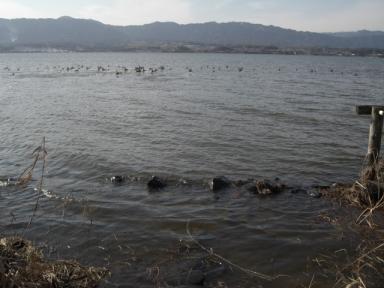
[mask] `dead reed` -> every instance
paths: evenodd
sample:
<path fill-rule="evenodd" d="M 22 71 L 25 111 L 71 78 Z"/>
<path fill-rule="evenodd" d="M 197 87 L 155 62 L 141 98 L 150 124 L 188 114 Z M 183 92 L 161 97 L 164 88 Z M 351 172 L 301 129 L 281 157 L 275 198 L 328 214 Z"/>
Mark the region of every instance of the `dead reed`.
<path fill-rule="evenodd" d="M 41 176 L 38 187 L 41 189 L 43 182 L 44 176 L 47 157 L 48 154 L 45 147 L 45 138 L 44 136 L 41 143 L 32 153 L 33 160 L 32 164 L 25 169 L 18 178 L 17 183 L 17 184 L 21 186 L 25 186 L 27 184 L 32 180 L 33 172 L 35 168 L 38 161 L 42 161 L 43 164 Z"/>
<path fill-rule="evenodd" d="M 314 260 L 321 269 L 322 271 L 317 275 L 325 275 L 328 279 L 332 274 L 335 278 L 334 288 L 381 288 L 384 281 L 384 242 L 382 238 L 373 240 L 369 239 L 363 240 L 354 250 L 341 249 L 330 255 L 324 255 Z"/>
<path fill-rule="evenodd" d="M 384 206 L 384 160 L 380 159 L 373 164 L 368 166 L 364 165 L 357 180 L 352 184 L 334 184 L 328 187 L 322 188 L 321 192 L 323 196 L 336 200 L 342 204 L 349 204 L 364 210 L 358 219 L 358 222 L 363 222 L 371 217 L 374 211 L 383 210 Z"/>
<path fill-rule="evenodd" d="M 336 282 L 334 287 L 357 288 L 364 288 L 383 287 L 384 279 L 384 236 L 383 223 L 382 219 L 378 223 L 374 220 L 381 217 L 374 216 L 383 216 L 384 204 L 384 160 L 380 159 L 372 165 L 364 165 L 357 181 L 351 185 L 345 185 L 337 184 L 325 189 L 322 192 L 325 197 L 335 199 L 341 203 L 351 205 L 360 208 L 361 212 L 356 220 L 356 224 L 366 227 L 360 234 L 361 238 L 363 239 L 353 252 L 342 249 L 347 254 L 342 261 L 335 259 L 340 257 L 333 255 L 322 260 L 327 264 L 329 271 L 336 272 Z M 337 265 L 338 261 L 344 263 L 344 265 Z"/>

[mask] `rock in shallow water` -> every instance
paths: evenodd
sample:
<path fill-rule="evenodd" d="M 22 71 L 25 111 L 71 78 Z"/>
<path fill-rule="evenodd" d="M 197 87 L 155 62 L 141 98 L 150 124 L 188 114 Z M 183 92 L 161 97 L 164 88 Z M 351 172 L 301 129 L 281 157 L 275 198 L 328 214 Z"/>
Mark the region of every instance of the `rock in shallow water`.
<path fill-rule="evenodd" d="M 205 278 L 204 274 L 202 271 L 198 270 L 192 270 L 188 272 L 185 277 L 187 285 L 188 284 L 201 285 L 203 282 Z"/>
<path fill-rule="evenodd" d="M 185 259 L 178 263 L 173 263 L 176 265 L 169 267 L 163 267 L 163 271 L 166 271 L 164 277 L 165 282 L 172 287 L 202 287 L 200 286 L 209 287 L 220 275 L 224 274 L 227 269 L 224 265 L 207 261 L 205 257 L 199 260 L 191 258 Z M 183 285 L 185 286 L 178 286 Z"/>
<path fill-rule="evenodd" d="M 250 178 L 246 180 L 238 180 L 233 183 L 234 185 L 238 187 L 242 187 L 246 185 L 248 185 L 254 182 L 255 180 Z"/>
<path fill-rule="evenodd" d="M 147 187 L 151 190 L 158 190 L 163 188 L 167 186 L 166 181 L 157 176 L 152 176 L 151 180 L 147 183 Z"/>
<path fill-rule="evenodd" d="M 116 183 L 120 183 L 124 182 L 124 177 L 119 175 L 111 177 L 111 182 Z"/>
<path fill-rule="evenodd" d="M 322 197 L 322 193 L 320 192 L 316 189 L 312 189 L 308 191 L 307 192 L 307 193 L 310 197 L 315 198 L 320 198 Z"/>
<path fill-rule="evenodd" d="M 227 178 L 224 176 L 218 176 L 220 177 L 216 177 L 209 181 L 209 186 L 210 190 L 214 192 L 230 187 L 231 183 L 231 181 Z"/>
<path fill-rule="evenodd" d="M 269 195 L 279 193 L 283 191 L 286 187 L 284 184 L 280 183 L 280 181 L 279 180 L 272 182 L 268 180 L 258 180 L 247 188 L 250 192 L 261 195 Z"/>
<path fill-rule="evenodd" d="M 305 194 L 307 191 L 305 189 L 301 188 L 295 188 L 291 190 L 290 189 L 290 193 L 295 194 L 300 194 L 298 193 Z"/>

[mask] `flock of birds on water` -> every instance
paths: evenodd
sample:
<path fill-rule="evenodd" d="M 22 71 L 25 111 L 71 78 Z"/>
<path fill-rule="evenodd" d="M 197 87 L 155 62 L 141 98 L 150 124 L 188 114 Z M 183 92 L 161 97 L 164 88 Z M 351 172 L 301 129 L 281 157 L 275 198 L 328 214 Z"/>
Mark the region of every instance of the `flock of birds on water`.
<path fill-rule="evenodd" d="M 99 65 L 94 67 L 93 66 L 81 65 L 77 65 L 63 66 L 59 65 L 53 66 L 37 67 L 34 72 L 43 72 L 70 73 L 100 73 L 107 74 L 105 73 L 113 74 L 117 77 L 130 73 L 141 74 L 150 73 L 148 74 L 153 74 L 167 70 L 172 70 L 172 67 L 166 67 L 162 65 L 155 67 L 146 67 L 139 65 L 132 68 L 128 68 L 127 66 L 123 66 L 119 65 L 115 66 L 108 65 L 104 66 Z M 233 71 L 241 73 L 246 71 L 243 66 L 230 67 L 229 65 L 221 66 L 209 65 L 204 66 L 200 66 L 200 70 L 209 70 L 213 73 L 220 71 Z M 3 71 L 10 73 L 11 76 L 15 76 L 23 72 L 20 67 L 14 68 L 8 66 L 3 67 Z M 192 73 L 199 69 L 194 69 L 186 65 L 185 72 Z M 312 67 L 311 69 L 307 70 L 308 73 L 317 73 L 318 71 Z M 336 73 L 336 70 L 333 68 L 328 68 L 327 72 Z M 280 67 L 275 70 L 278 72 L 283 71 L 283 68 Z M 354 72 L 352 76 L 358 76 L 358 72 Z M 253 68 L 252 72 L 256 72 L 256 68 Z M 296 67 L 295 72 L 300 71 Z M 338 72 L 343 75 L 345 72 Z"/>

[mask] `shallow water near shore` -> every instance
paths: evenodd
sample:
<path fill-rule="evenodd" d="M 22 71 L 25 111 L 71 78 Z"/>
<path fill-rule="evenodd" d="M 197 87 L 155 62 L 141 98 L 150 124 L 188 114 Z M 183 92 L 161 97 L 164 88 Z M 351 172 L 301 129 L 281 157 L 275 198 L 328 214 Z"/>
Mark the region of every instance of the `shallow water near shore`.
<path fill-rule="evenodd" d="M 19 175 L 31 162 L 31 154 L 45 135 L 48 153 L 47 172 L 44 184 L 46 191 L 32 225 L 24 234 L 40 245 L 51 258 L 75 258 L 85 264 L 107 266 L 113 274 L 104 287 L 154 287 L 148 276 L 148 268 L 169 266 L 169 258 L 181 239 L 188 239 L 186 228 L 189 221 L 192 236 L 216 253 L 244 267 L 270 275 L 289 275 L 270 282 L 259 281 L 239 271 L 228 271 L 217 278 L 231 287 L 287 287 L 308 286 L 317 267 L 313 260 L 320 255 L 345 249 L 352 253 L 359 238 L 357 227 L 353 224 L 359 211 L 341 208 L 335 203 L 310 197 L 305 193 L 292 194 L 289 190 L 271 197 L 259 197 L 239 188 L 231 188 L 215 194 L 209 191 L 207 181 L 217 175 L 225 175 L 234 181 L 252 178 L 280 178 L 291 187 L 354 181 L 366 150 L 369 118 L 355 115 L 353 109 L 356 104 L 383 104 L 384 60 L 379 58 L 251 55 L 123 53 L 70 53 L 66 54 L 0 54 L 0 84 L 2 136 L 0 143 L 0 174 L 6 178 Z M 37 173 L 28 188 L 0 187 L 0 231 L 4 234 L 22 233 L 31 216 L 36 200 L 35 186 L 39 177 Z M 145 184 L 152 174 L 167 178 L 170 185 L 161 191 L 149 192 Z M 131 179 L 118 185 L 108 180 L 116 174 Z M 336 279 L 322 278 L 321 287 L 329 287 Z M 135 73 L 134 67 L 140 65 L 147 67 L 146 73 Z M 330 215 L 334 222 L 321 221 L 320 215 Z M 151 74 L 147 68 L 165 67 Z M 99 72 L 97 66 L 103 66 L 105 71 Z"/>

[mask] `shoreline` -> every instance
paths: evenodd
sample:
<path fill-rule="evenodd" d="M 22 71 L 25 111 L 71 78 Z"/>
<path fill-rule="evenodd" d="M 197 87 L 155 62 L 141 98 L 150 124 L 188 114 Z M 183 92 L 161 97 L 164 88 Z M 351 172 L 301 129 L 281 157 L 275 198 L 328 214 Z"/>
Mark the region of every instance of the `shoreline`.
<path fill-rule="evenodd" d="M 185 225 L 184 236 L 180 236 L 178 244 L 168 239 L 171 248 L 159 248 L 164 252 L 153 257 L 149 254 L 137 262 L 135 251 L 134 261 L 130 264 L 144 275 L 140 282 L 134 277 L 132 283 L 142 284 L 151 283 L 156 287 L 180 287 L 180 285 L 197 285 L 197 287 L 222 287 L 213 285 L 220 282 L 225 284 L 228 279 L 243 281 L 248 279 L 245 283 L 273 283 L 278 285 L 292 276 L 282 275 L 277 270 L 270 274 L 252 268 L 240 262 L 232 262 L 232 258 L 219 250 L 212 250 L 218 243 L 211 243 L 212 247 L 200 236 L 200 224 L 188 220 Z M 330 203 L 339 203 L 340 207 L 344 207 L 344 213 L 351 209 L 354 215 L 361 214 L 355 221 L 352 231 L 356 237 L 354 244 L 345 244 L 346 255 L 328 252 L 319 254 L 317 259 L 319 267 L 312 267 L 316 283 L 328 283 L 328 277 L 336 276 L 334 282 L 344 285 L 334 287 L 344 287 L 355 281 L 368 287 L 378 287 L 382 277 L 369 271 L 368 267 L 375 267 L 378 272 L 382 270 L 381 264 L 373 259 L 383 257 L 384 248 L 381 227 L 375 224 L 375 216 L 381 216 L 383 211 L 383 197 L 376 202 L 367 199 L 363 172 L 361 178 L 354 183 L 314 187 L 317 193 L 307 195 L 313 198 L 321 198 Z M 96 257 L 90 262 L 86 259 L 72 260 L 77 253 L 54 259 L 49 255 L 45 258 L 38 245 L 34 246 L 29 240 L 4 231 L 0 236 L 0 283 L 13 283 L 18 287 L 30 287 L 20 283 L 39 283 L 40 287 L 83 287 L 83 288 L 114 285 L 121 285 L 112 278 L 116 275 L 114 263 L 101 265 Z M 304 192 L 291 190 L 276 179 L 272 183 L 265 180 L 253 181 L 231 181 L 224 177 L 216 177 L 211 179 L 205 192 L 215 196 L 230 193 L 232 188 L 240 187 L 264 201 L 271 201 L 275 195 L 287 193 L 295 194 Z M 317 214 L 316 221 L 345 231 L 346 235 L 350 221 L 344 218 L 331 208 Z M 147 184 L 148 191 L 159 196 L 168 186 L 165 178 L 153 177 Z M 111 185 L 122 185 L 127 181 L 137 181 L 121 176 L 113 176 L 110 180 Z M 36 191 L 39 198 L 46 196 L 41 186 Z M 383 160 L 378 167 L 378 171 L 384 171 Z M 343 257 L 347 257 L 346 262 L 340 267 L 340 262 Z M 14 185 L 17 187 L 26 183 L 22 181 Z M 355 250 L 350 250 L 350 245 L 357 245 Z M 96 246 L 104 251 L 109 252 L 103 246 Z M 92 266 L 82 266 L 81 262 L 90 264 Z M 42 145 L 41 154 L 45 151 Z M 380 172 L 379 179 L 384 174 Z M 116 242 L 118 238 L 114 235 Z"/>
<path fill-rule="evenodd" d="M 169 54 L 173 53 L 180 54 L 227 54 L 231 55 L 235 54 L 246 55 L 277 55 L 300 56 L 327 56 L 350 57 L 361 57 L 384 58 L 384 49 L 368 48 L 339 48 L 317 47 L 287 47 L 283 48 L 266 46 L 236 46 L 232 47 L 220 46 L 215 46 L 203 47 L 192 45 L 182 45 L 166 47 L 159 46 L 129 47 L 119 47 L 103 48 L 75 47 L 33 47 L 28 46 L 14 47 L 0 47 L 0 54 L 27 53 L 50 53 L 54 54 L 67 53 L 160 53 Z"/>

